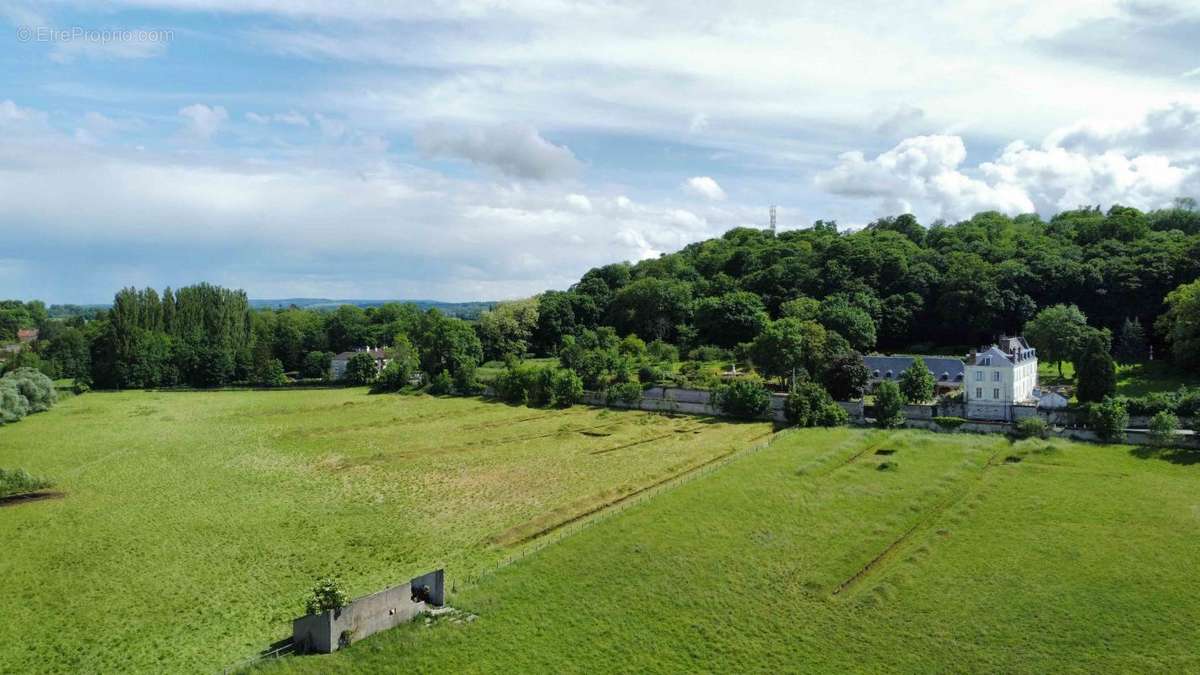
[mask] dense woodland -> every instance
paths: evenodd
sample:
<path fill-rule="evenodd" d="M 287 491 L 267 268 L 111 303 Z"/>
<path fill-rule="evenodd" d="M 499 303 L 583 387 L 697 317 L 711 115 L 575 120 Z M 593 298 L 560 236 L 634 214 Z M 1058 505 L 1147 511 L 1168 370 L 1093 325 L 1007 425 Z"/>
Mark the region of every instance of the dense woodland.
<path fill-rule="evenodd" d="M 822 381 L 836 397 L 854 393 L 859 376 L 840 382 L 858 353 L 908 351 L 960 353 L 1001 333 L 1029 332 L 1048 361 L 1078 361 L 1100 350 L 1126 360 L 1140 360 L 1151 347 L 1189 369 L 1200 369 L 1200 216 L 1192 200 L 1178 200 L 1175 207 L 1146 213 L 1122 206 L 1068 210 L 1046 221 L 1033 213 L 1012 218 L 988 211 L 961 223 L 922 225 L 911 214 L 881 219 L 856 232 L 839 232 L 835 223 L 820 221 L 808 229 L 777 233 L 742 227 L 659 258 L 593 268 L 567 290 L 548 291 L 528 300 L 503 303 L 470 322 L 411 305 L 390 304 L 364 309 L 346 304 L 330 312 L 302 308 L 252 309 L 244 293 L 203 284 L 176 290 L 122 290 L 109 310 L 63 320 L 51 317 L 42 303 L 0 303 L 0 343 L 11 341 L 20 327 L 38 327 L 42 333 L 34 348 L 9 359 L 8 369 L 31 365 L 54 377 L 75 377 L 99 387 L 217 386 L 237 382 L 281 383 L 286 372 L 303 377 L 323 377 L 331 354 L 373 344 L 403 351 L 404 376 L 417 369 L 470 389 L 476 365 L 486 360 L 518 359 L 530 355 L 558 356 L 592 388 L 653 378 L 646 365 L 684 359 L 734 358 L 753 364 L 763 377 L 784 379 L 798 370 Z"/>

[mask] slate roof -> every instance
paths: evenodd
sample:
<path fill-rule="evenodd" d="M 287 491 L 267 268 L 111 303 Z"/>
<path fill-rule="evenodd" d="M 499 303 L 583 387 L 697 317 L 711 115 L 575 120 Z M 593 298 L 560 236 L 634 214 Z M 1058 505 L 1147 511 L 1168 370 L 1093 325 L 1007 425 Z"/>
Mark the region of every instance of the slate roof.
<path fill-rule="evenodd" d="M 872 380 L 898 379 L 902 373 L 910 367 L 916 357 L 908 355 L 895 355 L 891 356 L 877 355 L 870 355 L 862 357 Z M 960 358 L 943 356 L 920 356 L 926 365 L 933 374 L 935 383 L 959 383 L 963 381 L 965 368 L 964 362 Z"/>
<path fill-rule="evenodd" d="M 381 348 L 377 348 L 375 349 L 363 349 L 343 352 L 335 355 L 332 360 L 338 360 L 347 361 L 356 354 L 363 353 L 367 353 L 377 360 L 386 359 L 385 350 Z"/>

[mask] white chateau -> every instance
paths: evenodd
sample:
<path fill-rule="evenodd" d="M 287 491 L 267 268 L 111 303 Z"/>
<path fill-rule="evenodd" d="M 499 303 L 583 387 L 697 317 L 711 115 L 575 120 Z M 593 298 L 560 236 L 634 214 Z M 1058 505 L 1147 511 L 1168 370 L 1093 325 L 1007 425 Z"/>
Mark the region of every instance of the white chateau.
<path fill-rule="evenodd" d="M 971 357 L 965 367 L 963 386 L 967 417 L 983 419 L 1011 420 L 1013 405 L 1038 405 L 1038 400 L 1035 394 L 1038 384 L 1036 351 L 1021 337 L 1001 337 L 998 343 L 982 349 Z"/>

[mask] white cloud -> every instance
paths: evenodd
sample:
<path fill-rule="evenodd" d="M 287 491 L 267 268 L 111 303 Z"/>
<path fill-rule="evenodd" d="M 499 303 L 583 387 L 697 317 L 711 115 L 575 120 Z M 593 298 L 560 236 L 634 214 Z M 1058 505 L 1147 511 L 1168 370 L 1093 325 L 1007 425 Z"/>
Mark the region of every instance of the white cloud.
<path fill-rule="evenodd" d="M 222 124 L 227 121 L 229 117 L 225 108 L 221 106 L 210 107 L 204 104 L 196 103 L 180 109 L 177 113 L 186 120 L 186 128 L 189 134 L 201 140 L 208 140 L 214 135 Z"/>
<path fill-rule="evenodd" d="M 307 116 L 301 113 L 294 111 L 290 111 L 286 113 L 262 114 L 251 112 L 244 113 L 247 120 L 256 124 L 265 125 L 274 122 L 287 125 L 307 127 L 311 126 L 311 122 Z"/>
<path fill-rule="evenodd" d="M 994 160 L 965 168 L 966 150 L 962 137 L 945 135 L 912 137 L 870 160 L 860 152 L 843 153 L 835 166 L 816 175 L 815 184 L 827 192 L 846 197 L 876 200 L 877 215 L 912 210 L 925 217 L 965 218 L 980 210 L 993 209 L 1012 214 L 1033 211 L 1047 215 L 1084 204 L 1122 204 L 1143 209 L 1158 208 L 1200 187 L 1200 108 L 1178 103 L 1151 110 L 1133 122 L 1084 121 L 1050 133 L 1039 149 L 1018 140 L 1008 145 Z"/>
<path fill-rule="evenodd" d="M 582 166 L 568 147 L 553 144 L 541 136 L 535 128 L 526 125 L 507 124 L 483 128 L 453 129 L 443 126 L 428 126 L 416 134 L 415 141 L 417 146 L 427 157 L 444 157 L 467 160 L 473 163 L 490 167 L 512 177 L 542 180 L 567 178 L 577 174 Z"/>
<path fill-rule="evenodd" d="M 726 194 L 717 181 L 710 177 L 706 176 L 698 176 L 687 179 L 684 186 L 688 191 L 696 195 L 715 201 L 721 201 L 726 199 Z"/>
<path fill-rule="evenodd" d="M 569 206 L 580 211 L 592 211 L 592 204 L 590 200 L 587 196 L 575 193 L 566 195 L 565 200 Z"/>

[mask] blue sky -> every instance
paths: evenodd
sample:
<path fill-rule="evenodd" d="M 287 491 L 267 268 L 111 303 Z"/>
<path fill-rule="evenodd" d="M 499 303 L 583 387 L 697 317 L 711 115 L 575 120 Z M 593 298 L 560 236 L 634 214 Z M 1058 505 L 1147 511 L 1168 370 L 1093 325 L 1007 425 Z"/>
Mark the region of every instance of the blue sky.
<path fill-rule="evenodd" d="M 114 0 L 97 2 L 0 2 L 0 296 L 63 302 L 103 302 L 124 285 L 178 286 L 203 280 L 244 288 L 254 297 L 504 299 L 566 286 L 592 265 L 654 256 L 740 225 L 765 225 L 769 205 L 778 204 L 782 227 L 802 227 L 821 217 L 854 228 L 880 216 L 912 211 L 924 222 L 961 219 L 980 209 L 1051 212 L 1085 203 L 1155 208 L 1200 191 L 1200 14 L 1190 3 L 1077 1 L 945 3 L 917 0 L 840 7 L 839 3 L 589 2 L 530 0 L 519 2 L 332 3 L 309 0 Z"/>

